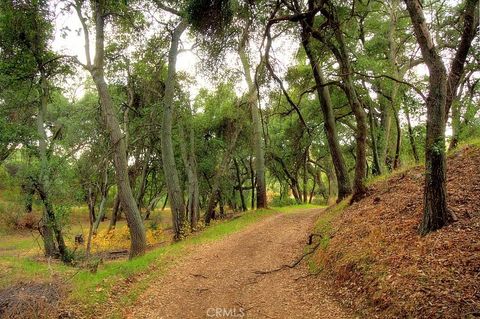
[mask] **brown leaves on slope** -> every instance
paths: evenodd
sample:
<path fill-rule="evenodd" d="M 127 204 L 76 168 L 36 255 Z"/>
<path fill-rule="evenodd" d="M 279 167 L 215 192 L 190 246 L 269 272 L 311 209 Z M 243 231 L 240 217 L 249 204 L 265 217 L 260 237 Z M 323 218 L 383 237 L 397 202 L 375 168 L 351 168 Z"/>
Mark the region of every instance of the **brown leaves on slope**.
<path fill-rule="evenodd" d="M 468 318 L 479 315 L 480 311 L 480 166 L 480 149 L 471 147 L 462 150 L 448 159 L 448 207 L 457 215 L 459 221 L 424 237 L 418 235 L 417 230 L 422 214 L 423 168 L 415 168 L 373 185 L 365 199 L 348 207 L 334 223 L 335 234 L 326 249 L 322 250 L 313 258 L 324 269 L 323 273 L 346 303 L 371 317 L 386 318 Z"/>

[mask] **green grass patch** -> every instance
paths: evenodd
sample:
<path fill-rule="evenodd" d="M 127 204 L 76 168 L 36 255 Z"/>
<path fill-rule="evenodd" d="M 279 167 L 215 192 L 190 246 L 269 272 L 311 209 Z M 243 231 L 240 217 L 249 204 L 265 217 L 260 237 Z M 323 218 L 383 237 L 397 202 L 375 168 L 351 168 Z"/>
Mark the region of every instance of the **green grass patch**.
<path fill-rule="evenodd" d="M 412 163 L 408 163 L 403 165 L 399 168 L 391 171 L 387 171 L 387 172 L 381 175 L 375 175 L 377 176 L 371 175 L 366 181 L 366 185 L 369 186 L 379 182 L 382 182 L 388 180 L 393 177 L 406 172 L 418 166 L 422 166 L 424 164 L 417 164 L 413 162 Z"/>
<path fill-rule="evenodd" d="M 321 234 L 320 244 L 319 249 L 326 249 L 330 242 L 333 231 L 333 221 L 349 206 L 350 196 L 337 204 L 325 210 L 320 216 L 317 220 L 314 227 L 314 233 Z M 316 273 L 321 270 L 317 264 L 311 259 L 310 259 L 308 263 L 309 269 L 312 273 Z"/>
<path fill-rule="evenodd" d="M 60 273 L 64 273 L 69 271 L 73 271 L 73 269 L 58 262 L 54 261 L 50 263 L 39 262 L 29 258 L 7 257 L 0 257 L 0 269 L 2 270 L 2 274 L 0 277 L 0 289 L 5 288 L 16 282 L 27 281 L 41 281 L 50 280 Z"/>
<path fill-rule="evenodd" d="M 314 229 L 316 233 L 320 233 L 324 237 L 331 235 L 332 229 L 332 223 L 335 218 L 340 215 L 343 210 L 349 206 L 350 196 L 337 204 L 324 211 L 320 216 L 316 222 Z"/>
<path fill-rule="evenodd" d="M 473 147 L 480 148 L 480 137 L 476 138 L 472 138 L 465 141 L 460 141 L 456 148 L 452 149 L 454 150 L 449 150 L 449 155 L 455 154 L 460 151 L 467 147 Z"/>
<path fill-rule="evenodd" d="M 0 250 L 7 251 L 9 256 L 13 253 L 24 253 L 28 250 L 33 250 L 31 249 L 38 250 L 38 244 L 33 235 L 28 234 L 24 235 L 13 235 L 5 234 L 0 236 Z"/>

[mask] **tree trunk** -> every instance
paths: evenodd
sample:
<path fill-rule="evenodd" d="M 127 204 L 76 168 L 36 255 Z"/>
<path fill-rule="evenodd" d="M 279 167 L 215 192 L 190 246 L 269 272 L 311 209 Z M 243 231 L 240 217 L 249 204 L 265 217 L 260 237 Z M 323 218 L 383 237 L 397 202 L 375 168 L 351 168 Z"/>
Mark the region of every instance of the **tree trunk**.
<path fill-rule="evenodd" d="M 238 53 L 243 67 L 244 74 L 248 87 L 248 103 L 251 111 L 253 130 L 253 147 L 255 158 L 255 167 L 256 189 L 257 197 L 256 199 L 257 209 L 259 209 L 267 207 L 266 182 L 265 179 L 265 151 L 261 113 L 258 103 L 258 91 L 256 86 L 254 83 L 251 75 L 249 58 L 245 50 L 246 43 L 248 38 L 248 30 L 249 26 L 248 24 L 243 33 L 238 49 Z"/>
<path fill-rule="evenodd" d="M 56 241 L 57 246 L 60 257 L 64 262 L 69 262 L 69 253 L 64 240 L 62 231 L 56 219 L 54 209 L 47 192 L 42 184 L 38 184 L 37 189 L 38 193 L 43 203 L 44 203 L 45 213 L 49 223 L 48 227 L 50 228 L 49 234 L 53 234 Z M 46 243 L 45 248 L 48 244 L 49 250 L 51 247 L 51 243 Z"/>
<path fill-rule="evenodd" d="M 176 27 L 173 33 L 168 58 L 168 69 L 167 78 L 165 84 L 165 93 L 163 99 L 163 116 L 161 136 L 162 154 L 162 161 L 166 185 L 169 196 L 170 205 L 172 214 L 172 222 L 175 240 L 180 240 L 184 234 L 185 212 L 185 206 L 182 189 L 181 188 L 175 161 L 172 140 L 172 125 L 174 101 L 174 92 L 176 77 L 176 62 L 180 37 L 187 27 L 187 23 L 182 20 Z"/>
<path fill-rule="evenodd" d="M 104 174 L 104 178 L 101 187 L 101 193 L 102 197 L 100 203 L 98 216 L 95 220 L 92 231 L 94 235 L 96 235 L 101 221 L 103 221 L 104 217 L 105 217 L 106 209 L 105 205 L 108 198 L 109 188 L 110 188 L 108 184 L 108 163 L 105 168 Z"/>
<path fill-rule="evenodd" d="M 231 160 L 238 136 L 241 130 L 240 124 L 233 124 L 233 131 L 229 137 L 230 142 L 227 148 L 224 153 L 221 161 L 219 165 L 215 171 L 214 181 L 212 187 L 212 191 L 208 202 L 207 207 L 205 214 L 205 223 L 208 225 L 213 217 L 215 208 L 217 204 L 220 199 L 220 183 L 222 178 L 224 178 L 227 172 L 229 164 Z"/>
<path fill-rule="evenodd" d="M 313 185 L 311 190 L 310 193 L 308 201 L 309 204 L 313 203 L 312 202 L 315 191 L 316 185 L 316 181 L 314 177 L 313 181 Z"/>
<path fill-rule="evenodd" d="M 197 170 L 197 166 L 195 150 L 195 133 L 192 125 L 189 129 L 188 139 L 185 134 L 183 125 L 179 122 L 179 133 L 181 141 L 180 145 L 181 149 L 182 158 L 187 175 L 188 185 L 188 198 L 186 211 L 189 217 L 191 229 L 195 229 L 197 225 L 199 214 L 199 188 Z M 190 109 L 190 117 L 192 115 Z M 187 149 L 186 144 L 188 145 L 188 151 Z"/>
<path fill-rule="evenodd" d="M 380 168 L 382 172 L 385 171 L 387 160 L 387 156 L 389 153 L 389 145 L 391 130 L 391 124 L 392 120 L 391 109 L 387 103 L 384 98 L 380 98 L 381 104 L 380 102 L 381 115 L 379 128 L 377 132 L 378 149 L 378 153 Z"/>
<path fill-rule="evenodd" d="M 322 178 L 322 174 L 320 169 L 317 169 L 315 173 L 315 177 L 316 183 L 318 186 L 318 191 L 317 193 L 321 194 L 323 198 L 324 198 L 327 202 L 329 197 L 327 193 L 327 189 L 324 182 Z"/>
<path fill-rule="evenodd" d="M 274 154 L 272 154 L 273 159 L 277 161 L 281 166 L 283 171 L 289 182 L 289 185 L 292 191 L 292 195 L 293 195 L 297 204 L 301 204 L 302 200 L 302 196 L 299 187 L 299 185 L 296 174 L 294 175 L 289 172 L 285 163 L 282 158 Z"/>
<path fill-rule="evenodd" d="M 336 181 L 339 179 L 336 179 L 335 174 L 335 170 L 332 169 L 330 164 L 326 166 L 326 173 L 328 178 L 328 182 L 329 190 L 327 204 L 330 206 L 334 204 L 336 202 L 338 202 L 337 197 L 337 189 Z"/>
<path fill-rule="evenodd" d="M 52 229 L 49 225 L 49 215 L 47 212 L 46 207 L 44 207 L 43 210 L 42 218 L 41 223 L 39 229 L 40 234 L 41 234 L 44 246 L 44 251 L 45 257 L 56 257 L 58 252 L 56 247 Z"/>
<path fill-rule="evenodd" d="M 120 211 L 121 202 L 120 199 L 118 192 L 117 193 L 114 199 L 114 203 L 112 209 L 112 215 L 109 226 L 108 231 L 109 232 L 113 229 L 115 229 L 118 218 Z"/>
<path fill-rule="evenodd" d="M 458 101 L 453 101 L 451 108 L 452 110 L 452 117 L 451 115 L 452 120 L 451 124 L 452 128 L 452 134 L 451 139 L 449 145 L 449 150 L 452 150 L 456 148 L 458 144 L 460 137 L 461 116 L 460 111 L 460 102 Z"/>
<path fill-rule="evenodd" d="M 103 123 L 113 149 L 113 160 L 119 195 L 125 214 L 129 228 L 131 241 L 130 254 L 130 258 L 144 254 L 146 247 L 146 238 L 144 225 L 134 198 L 128 175 L 128 167 L 126 155 L 126 147 L 124 139 L 117 116 L 115 113 L 115 109 L 104 75 L 104 31 L 106 11 L 104 0 L 96 0 L 94 7 L 96 32 L 95 47 L 95 56 L 93 66 L 87 66 L 95 83 L 100 99 L 100 105 Z"/>
<path fill-rule="evenodd" d="M 251 210 L 254 210 L 255 208 L 255 173 L 253 167 L 252 161 L 252 157 L 249 158 L 250 177 L 251 185 L 252 185 L 251 190 Z"/>
<path fill-rule="evenodd" d="M 86 252 L 86 257 L 89 258 L 91 249 L 91 243 L 93 235 L 93 231 L 95 219 L 95 208 L 96 196 L 92 190 L 92 189 L 91 185 L 88 189 L 88 193 L 87 197 L 89 212 L 89 229 L 87 241 Z"/>
<path fill-rule="evenodd" d="M 37 128 L 37 133 L 39 137 L 39 142 L 40 170 L 38 179 L 38 183 L 44 184 L 44 181 L 47 177 L 48 164 L 48 160 L 46 155 L 47 141 L 47 137 L 44 126 L 44 119 L 46 111 L 47 100 L 47 96 L 46 91 L 42 97 L 37 116 L 36 120 Z M 41 233 L 44 244 L 45 254 L 46 257 L 55 257 L 56 253 L 56 246 L 54 241 L 53 232 L 51 228 L 52 221 L 51 221 L 45 205 L 44 206 L 44 213 L 42 218 Z"/>
<path fill-rule="evenodd" d="M 425 62 L 429 70 L 429 92 L 426 104 L 427 106 L 427 130 L 425 150 L 425 165 L 426 169 L 424 195 L 424 210 L 423 219 L 418 230 L 422 236 L 430 232 L 441 228 L 447 224 L 452 220 L 452 216 L 447 208 L 446 175 L 445 132 L 445 119 L 447 88 L 447 79 L 446 70 L 442 60 L 436 50 L 425 20 L 421 3 L 417 0 L 405 0 L 406 5 L 411 18 L 416 38 L 419 45 Z"/>
<path fill-rule="evenodd" d="M 308 152 L 308 148 L 307 148 L 304 155 L 303 164 L 303 187 L 303 203 L 307 203 L 308 197 L 308 188 L 307 190 L 308 182 L 307 168 Z"/>
<path fill-rule="evenodd" d="M 353 80 L 353 70 L 350 64 L 342 31 L 338 28 L 335 28 L 336 39 L 339 45 L 339 49 L 341 53 L 338 61 L 341 66 L 341 70 L 344 83 L 345 91 L 356 120 L 356 151 L 355 174 L 354 180 L 352 201 L 356 201 L 363 197 L 366 192 L 365 180 L 366 174 L 366 141 L 367 133 L 366 114 L 362 104 L 360 101 L 355 88 Z"/>
<path fill-rule="evenodd" d="M 115 114 L 113 103 L 103 76 L 103 71 L 97 71 L 92 74 L 100 96 L 102 116 L 104 124 L 108 133 L 113 150 L 115 171 L 116 171 L 116 180 L 118 187 L 119 196 L 123 207 L 129 228 L 131 237 L 130 258 L 144 254 L 146 246 L 146 242 L 145 231 L 142 220 L 131 189 L 128 174 L 128 169 L 126 155 L 126 150 L 119 124 Z"/>
<path fill-rule="evenodd" d="M 351 65 L 343 33 L 341 29 L 336 10 L 329 11 L 323 6 L 321 12 L 326 17 L 333 32 L 337 45 L 335 46 L 318 33 L 314 33 L 314 36 L 327 45 L 335 56 L 340 66 L 340 71 L 343 82 L 343 87 L 351 108 L 356 120 L 356 149 L 355 156 L 356 160 L 355 167 L 355 173 L 353 189 L 352 202 L 356 201 L 363 197 L 366 192 L 365 180 L 366 174 L 366 145 L 367 131 L 366 114 L 362 104 L 356 91 L 353 79 L 353 69 Z M 310 22 L 310 29 L 314 25 Z"/>
<path fill-rule="evenodd" d="M 234 159 L 234 163 L 236 172 L 237 181 L 238 185 L 238 189 L 241 202 L 242 211 L 246 211 L 247 209 L 243 192 L 243 184 L 240 173 L 240 169 L 237 161 L 235 157 Z"/>
<path fill-rule="evenodd" d="M 62 260 L 66 262 L 68 254 L 67 248 L 64 241 L 62 232 L 55 215 L 53 206 L 50 201 L 50 195 L 49 191 L 50 185 L 50 175 L 49 160 L 47 152 L 47 133 L 45 129 L 45 121 L 49 96 L 49 86 L 45 72 L 42 65 L 40 68 L 40 82 L 41 94 L 39 107 L 36 121 L 39 147 L 40 171 L 35 187 L 44 205 L 44 211 L 41 232 L 44 243 L 45 253 L 46 257 L 54 257 L 59 253 Z"/>
<path fill-rule="evenodd" d="M 415 162 L 417 165 L 419 162 L 419 158 L 415 140 L 413 133 L 413 131 L 410 119 L 410 115 L 408 109 L 408 107 L 406 107 L 405 110 L 405 114 L 407 119 L 407 123 L 409 138 L 410 143 Z"/>
<path fill-rule="evenodd" d="M 160 210 L 164 211 L 167 205 L 169 197 L 168 192 L 165 197 L 164 204 L 163 202 L 162 209 Z"/>
<path fill-rule="evenodd" d="M 391 4 L 390 19 L 389 31 L 388 38 L 389 49 L 388 54 L 389 62 L 392 73 L 394 77 L 398 79 L 403 77 L 403 73 L 401 76 L 398 69 L 397 62 L 397 46 L 395 40 L 395 34 L 397 26 L 397 17 L 399 6 L 398 0 L 392 0 Z M 399 168 L 400 164 L 401 136 L 401 129 L 399 115 L 398 99 L 399 87 L 400 84 L 395 81 L 392 83 L 391 98 L 390 104 L 393 112 L 395 120 L 397 133 L 396 138 L 395 154 L 394 158 L 393 169 Z"/>
<path fill-rule="evenodd" d="M 463 16 L 464 22 L 463 30 L 459 44 L 453 60 L 451 66 L 447 81 L 447 88 L 445 106 L 445 121 L 447 121 L 450 108 L 456 95 L 456 93 L 459 83 L 461 77 L 464 72 L 464 66 L 473 40 L 477 32 L 479 22 L 477 5 L 479 0 L 465 0 L 465 7 Z M 476 17 L 475 11 L 477 11 L 477 15 Z"/>
<path fill-rule="evenodd" d="M 143 205 L 143 199 L 145 195 L 147 179 L 148 175 L 150 156 L 151 158 L 152 147 L 148 147 L 144 156 L 141 175 L 140 182 L 137 193 L 136 200 L 139 212 L 141 213 L 141 209 Z"/>
<path fill-rule="evenodd" d="M 393 109 L 395 120 L 397 133 L 396 136 L 396 143 L 394 161 L 393 165 L 393 169 L 398 169 L 401 165 L 400 161 L 401 143 L 401 130 L 400 121 L 397 109 Z"/>
<path fill-rule="evenodd" d="M 367 93 L 368 117 L 369 121 L 370 131 L 370 135 L 372 147 L 373 160 L 372 175 L 381 175 L 383 172 L 383 166 L 384 162 L 382 163 L 379 156 L 379 151 L 377 137 L 377 129 L 375 123 L 373 111 L 372 102 L 370 98 L 369 98 Z M 369 90 L 367 88 L 364 83 L 365 90 Z"/>
<path fill-rule="evenodd" d="M 333 163 L 336 173 L 338 188 L 338 202 L 352 193 L 351 183 L 350 180 L 343 155 L 341 151 L 336 128 L 335 117 L 328 87 L 325 84 L 325 80 L 311 49 L 309 40 L 310 36 L 307 32 L 305 26 L 302 35 L 302 43 L 310 62 L 316 84 L 316 88 L 324 120 L 324 129 Z"/>
<path fill-rule="evenodd" d="M 156 206 L 161 198 L 161 196 L 156 196 L 158 197 L 154 197 L 146 207 L 145 218 L 143 219 L 148 220 L 150 217 L 151 212 L 153 212 Z"/>

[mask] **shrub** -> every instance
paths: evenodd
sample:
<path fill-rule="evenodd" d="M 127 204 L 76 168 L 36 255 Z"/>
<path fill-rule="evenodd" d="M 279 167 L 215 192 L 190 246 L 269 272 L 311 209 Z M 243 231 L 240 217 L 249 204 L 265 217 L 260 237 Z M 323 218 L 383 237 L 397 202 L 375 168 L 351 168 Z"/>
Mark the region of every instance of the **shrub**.
<path fill-rule="evenodd" d="M 270 206 L 277 207 L 289 206 L 298 204 L 294 198 L 288 197 L 280 198 L 280 196 L 274 196 L 271 201 L 270 204 Z"/>
<path fill-rule="evenodd" d="M 36 229 L 39 221 L 39 217 L 32 213 L 25 213 L 22 207 L 17 204 L 13 203 L 0 203 L 0 222 L 6 229 L 11 230 L 32 229 Z"/>

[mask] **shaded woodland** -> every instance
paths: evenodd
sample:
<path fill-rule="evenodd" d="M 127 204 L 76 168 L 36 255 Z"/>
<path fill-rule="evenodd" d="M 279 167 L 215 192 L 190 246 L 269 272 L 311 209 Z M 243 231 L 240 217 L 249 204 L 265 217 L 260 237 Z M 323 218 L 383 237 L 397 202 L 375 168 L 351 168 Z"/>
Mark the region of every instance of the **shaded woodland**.
<path fill-rule="evenodd" d="M 446 152 L 480 133 L 478 0 L 447 2 L 410 0 L 374 1 L 293 0 L 279 1 L 188 0 L 184 1 L 32 0 L 7 0 L 0 3 L 0 134 L 1 188 L 15 190 L 14 207 L 2 203 L 2 214 L 14 224 L 36 212 L 42 216 L 30 225 L 40 233 L 44 254 L 70 263 L 81 254 L 90 255 L 89 245 L 102 223 L 114 232 L 117 220 L 125 219 L 129 228 L 130 258 L 145 254 L 147 246 L 146 224 L 159 209 L 169 207 L 171 214 L 171 236 L 177 241 L 231 213 L 299 203 L 333 204 L 347 198 L 352 205 L 368 195 L 368 180 L 415 164 L 424 164 L 422 220 L 417 222 L 419 237 L 441 228 L 458 219 L 447 205 L 446 176 Z M 86 251 L 79 252 L 66 244 L 65 233 L 72 207 L 86 206 L 89 223 Z M 84 52 L 74 54 L 55 47 L 55 37 L 74 37 L 80 34 Z M 194 72 L 179 70 L 188 51 L 195 56 Z M 62 17 L 78 21 L 82 27 L 75 30 L 58 22 Z"/>

